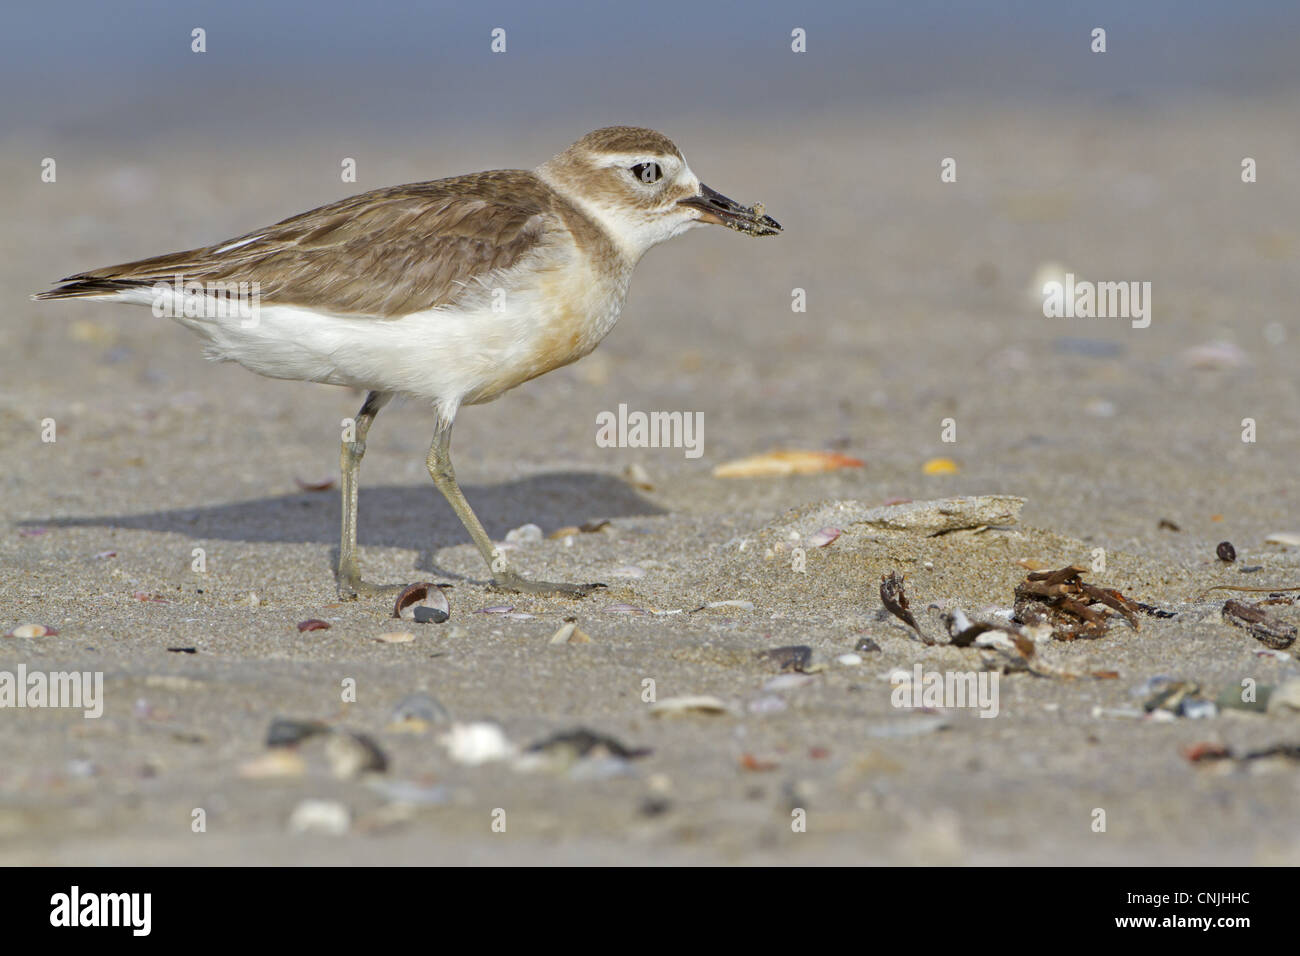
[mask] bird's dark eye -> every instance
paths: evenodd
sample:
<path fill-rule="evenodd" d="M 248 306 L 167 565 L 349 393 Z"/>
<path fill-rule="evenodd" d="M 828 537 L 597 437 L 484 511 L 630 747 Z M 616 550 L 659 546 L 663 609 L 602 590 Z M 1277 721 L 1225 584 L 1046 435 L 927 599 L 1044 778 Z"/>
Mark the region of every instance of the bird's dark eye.
<path fill-rule="evenodd" d="M 658 163 L 649 162 L 647 163 L 641 163 L 630 167 L 630 172 L 640 181 L 647 184 L 652 184 L 658 182 L 662 177 L 662 170 Z"/>

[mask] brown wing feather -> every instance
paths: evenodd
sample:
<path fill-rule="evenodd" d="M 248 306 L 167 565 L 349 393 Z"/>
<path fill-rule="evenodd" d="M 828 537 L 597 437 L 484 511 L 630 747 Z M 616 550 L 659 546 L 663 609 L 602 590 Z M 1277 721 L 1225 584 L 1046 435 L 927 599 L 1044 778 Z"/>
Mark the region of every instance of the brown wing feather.
<path fill-rule="evenodd" d="M 84 272 L 62 280 L 61 286 L 36 298 L 59 298 L 102 295 L 128 288 L 175 280 L 257 282 L 261 302 L 310 306 L 335 313 L 391 317 L 455 302 L 469 283 L 516 264 L 539 248 L 549 227 L 573 221 L 573 212 L 559 196 L 530 172 L 506 170 L 380 189 L 335 202 L 212 246 Z"/>

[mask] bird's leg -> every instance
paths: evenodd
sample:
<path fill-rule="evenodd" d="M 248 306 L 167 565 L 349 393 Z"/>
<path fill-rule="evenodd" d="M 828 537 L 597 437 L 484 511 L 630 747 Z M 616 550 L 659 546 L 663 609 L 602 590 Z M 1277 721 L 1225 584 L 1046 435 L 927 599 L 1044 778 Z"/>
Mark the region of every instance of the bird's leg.
<path fill-rule="evenodd" d="M 359 467 L 364 454 L 368 429 L 379 411 L 392 399 L 392 393 L 370 391 L 351 427 L 345 428 L 341 448 L 341 480 L 342 522 L 337 574 L 337 585 L 340 598 L 346 600 L 383 593 L 390 589 L 362 581 L 356 555 Z"/>
<path fill-rule="evenodd" d="M 510 567 L 504 553 L 495 547 L 464 496 L 456 480 L 450 456 L 451 421 L 440 422 L 427 458 L 427 467 L 435 484 L 461 520 L 491 571 L 493 584 L 500 589 L 529 593 L 559 593 L 582 596 L 604 584 L 575 584 L 534 581 L 522 577 Z"/>

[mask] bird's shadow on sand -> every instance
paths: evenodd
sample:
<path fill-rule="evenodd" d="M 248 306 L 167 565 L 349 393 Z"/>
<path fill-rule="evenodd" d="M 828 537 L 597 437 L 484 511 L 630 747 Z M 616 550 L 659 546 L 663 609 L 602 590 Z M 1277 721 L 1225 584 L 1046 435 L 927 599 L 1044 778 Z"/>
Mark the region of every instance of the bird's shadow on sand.
<path fill-rule="evenodd" d="M 326 491 L 298 493 L 211 506 L 107 516 L 34 519 L 20 523 L 25 526 L 64 527 L 102 527 L 176 533 L 195 539 L 253 542 L 324 543 L 333 545 L 331 562 L 336 562 L 341 508 L 338 487 Z M 664 510 L 614 476 L 590 473 L 565 472 L 537 475 L 498 485 L 464 486 L 463 491 L 494 542 L 502 539 L 509 530 L 529 522 L 540 526 L 544 533 L 593 520 L 665 514 Z M 362 487 L 359 494 L 358 547 L 398 547 L 419 552 L 416 568 L 456 576 L 438 568 L 432 557 L 438 548 L 470 542 L 469 536 L 441 494 L 431 485 Z"/>

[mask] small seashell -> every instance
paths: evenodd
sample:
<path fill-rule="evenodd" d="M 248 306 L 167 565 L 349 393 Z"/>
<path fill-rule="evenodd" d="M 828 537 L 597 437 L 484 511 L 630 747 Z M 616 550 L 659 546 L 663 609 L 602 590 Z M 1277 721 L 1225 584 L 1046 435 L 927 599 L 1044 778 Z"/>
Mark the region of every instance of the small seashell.
<path fill-rule="evenodd" d="M 57 636 L 59 631 L 42 625 L 29 623 L 19 625 L 5 635 L 6 637 L 29 638 L 34 637 Z"/>
<path fill-rule="evenodd" d="M 1268 699 L 1267 708 L 1267 713 L 1300 712 L 1300 678 L 1291 678 L 1278 685 Z"/>
<path fill-rule="evenodd" d="M 922 469 L 923 474 L 928 475 L 942 475 L 955 474 L 959 473 L 960 469 L 956 462 L 947 458 L 935 458 L 927 461 L 923 464 Z"/>
<path fill-rule="evenodd" d="M 270 750 L 240 765 L 238 775 L 245 779 L 273 779 L 299 777 L 306 773 L 306 761 L 296 750 L 282 747 Z"/>
<path fill-rule="evenodd" d="M 339 836 L 347 833 L 351 825 L 351 813 L 347 806 L 337 801 L 309 799 L 301 802 L 294 808 L 289 819 L 289 830 L 294 833 L 319 833 L 334 836 Z"/>
<path fill-rule="evenodd" d="M 641 490 L 650 491 L 654 490 L 654 484 L 646 469 L 638 464 L 634 463 L 627 466 L 623 472 L 623 479 L 630 484 Z"/>
<path fill-rule="evenodd" d="M 1214 341 L 1186 349 L 1181 354 L 1182 361 L 1191 368 L 1211 370 L 1216 369 L 1229 369 L 1243 367 L 1248 360 L 1245 352 L 1234 343 L 1223 341 Z"/>
<path fill-rule="evenodd" d="M 506 618 L 519 621 L 535 619 L 535 616 L 529 613 L 523 612 L 512 612 L 504 615 Z"/>
<path fill-rule="evenodd" d="M 414 642 L 416 636 L 410 632 L 385 632 L 378 635 L 375 640 L 380 643 L 393 644 Z M 421 608 L 416 611 L 423 610 L 427 609 Z"/>
<path fill-rule="evenodd" d="M 326 491 L 334 487 L 335 481 L 331 476 L 314 481 L 310 481 L 295 477 L 295 482 L 299 489 L 305 492 L 321 492 Z"/>
<path fill-rule="evenodd" d="M 1275 532 L 1268 535 L 1265 539 L 1265 543 L 1291 547 L 1300 546 L 1300 533 L 1292 532 Z"/>
<path fill-rule="evenodd" d="M 643 568 L 632 565 L 628 565 L 616 569 L 612 571 L 608 572 L 608 576 L 618 578 L 641 578 L 645 576 L 646 572 Z"/>
<path fill-rule="evenodd" d="M 605 607 L 603 610 L 608 613 L 632 615 L 644 615 L 648 613 L 645 609 L 628 604 L 616 604 Z"/>
<path fill-rule="evenodd" d="M 701 695 L 672 697 L 657 701 L 650 706 L 650 713 L 654 716 L 668 716 L 695 713 L 715 715 L 731 713 L 731 708 L 716 697 Z"/>
<path fill-rule="evenodd" d="M 837 452 L 821 451 L 778 450 L 720 464 L 713 469 L 713 477 L 726 478 L 798 475 L 820 473 L 845 468 L 856 468 L 865 466 L 863 461 Z"/>
<path fill-rule="evenodd" d="M 509 741 L 499 725 L 490 722 L 454 723 L 449 731 L 439 738 L 439 742 L 447 748 L 452 759 L 459 763 L 471 766 L 507 759 L 515 755 L 516 749 Z"/>
<path fill-rule="evenodd" d="M 450 618 L 450 606 L 443 589 L 430 582 L 418 582 L 405 587 L 395 601 L 392 617 L 424 623 L 443 623 Z M 416 613 L 418 609 L 425 609 L 418 618 Z"/>
<path fill-rule="evenodd" d="M 386 730 L 409 733 L 424 733 L 432 724 L 446 722 L 449 718 L 446 710 L 434 697 L 422 692 L 417 692 L 402 699 L 394 709 Z"/>
<path fill-rule="evenodd" d="M 105 551 L 100 551 L 94 555 L 94 560 L 104 560 L 115 557 L 117 556 L 117 552 L 112 550 L 107 550 Z"/>
<path fill-rule="evenodd" d="M 507 532 L 505 542 L 516 544 L 530 544 L 540 542 L 543 538 L 542 529 L 537 525 L 530 522 Z"/>
<path fill-rule="evenodd" d="M 329 629 L 332 626 L 327 622 L 320 619 L 309 619 L 298 623 L 297 628 L 299 632 L 304 632 Z"/>
<path fill-rule="evenodd" d="M 808 547 L 813 547 L 817 548 L 824 547 L 832 543 L 842 534 L 841 530 L 833 527 L 826 527 L 809 536 L 805 542 Z"/>

